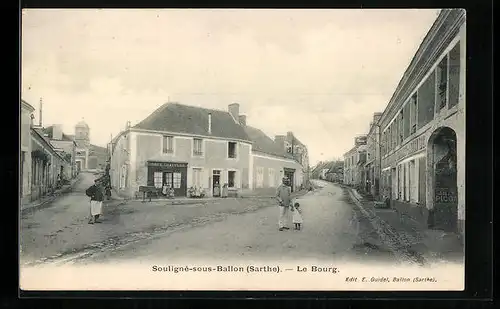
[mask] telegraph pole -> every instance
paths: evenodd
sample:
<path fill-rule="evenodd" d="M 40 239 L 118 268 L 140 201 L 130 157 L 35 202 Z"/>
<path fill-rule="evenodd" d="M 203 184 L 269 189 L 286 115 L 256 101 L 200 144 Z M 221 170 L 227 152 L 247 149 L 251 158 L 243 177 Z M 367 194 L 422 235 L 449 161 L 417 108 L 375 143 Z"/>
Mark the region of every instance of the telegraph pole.
<path fill-rule="evenodd" d="M 40 97 L 39 104 L 39 125 L 41 128 L 43 123 L 42 120 L 42 113 L 43 101 L 42 97 Z"/>

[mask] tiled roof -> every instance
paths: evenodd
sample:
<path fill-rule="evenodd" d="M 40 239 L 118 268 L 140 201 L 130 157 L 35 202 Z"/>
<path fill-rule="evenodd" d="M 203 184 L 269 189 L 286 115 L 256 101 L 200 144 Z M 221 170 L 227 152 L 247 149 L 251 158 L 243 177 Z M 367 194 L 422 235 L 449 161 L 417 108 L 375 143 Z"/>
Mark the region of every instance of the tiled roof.
<path fill-rule="evenodd" d="M 44 128 L 43 127 L 43 132 L 47 134 L 48 134 L 48 136 L 51 140 L 53 137 L 53 126 L 49 126 Z M 65 135 L 67 134 L 62 133 L 62 140 L 65 141 L 72 141 L 74 140 L 74 136 L 70 135 Z"/>
<path fill-rule="evenodd" d="M 209 109 L 175 103 L 166 103 L 159 108 L 146 118 L 132 128 L 149 130 L 175 132 L 195 135 L 210 136 L 234 139 L 250 140 L 242 126 L 235 122 L 235 121 L 229 112 L 219 110 Z M 212 132 L 208 134 L 208 114 L 211 113 Z"/>
<path fill-rule="evenodd" d="M 61 159 L 63 157 L 59 154 L 51 143 L 49 138 L 43 135 L 45 134 L 43 129 L 41 128 L 32 128 L 32 129 L 47 145 L 47 149 L 52 152 L 58 155 Z"/>
<path fill-rule="evenodd" d="M 289 158 L 293 157 L 289 154 L 285 153 L 284 149 L 280 149 L 280 148 L 274 141 L 274 140 L 267 136 L 265 133 L 258 129 L 250 126 L 245 126 L 245 131 L 253 143 L 252 150 L 272 155 Z"/>
<path fill-rule="evenodd" d="M 91 143 L 90 147 L 92 151 L 99 153 L 107 153 L 107 148 L 95 145 L 92 145 Z"/>

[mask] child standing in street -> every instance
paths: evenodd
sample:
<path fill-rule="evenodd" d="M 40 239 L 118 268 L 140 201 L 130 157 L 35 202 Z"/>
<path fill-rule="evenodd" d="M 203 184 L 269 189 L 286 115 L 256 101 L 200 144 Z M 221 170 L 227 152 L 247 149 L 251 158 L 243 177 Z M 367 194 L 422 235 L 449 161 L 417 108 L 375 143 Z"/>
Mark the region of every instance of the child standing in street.
<path fill-rule="evenodd" d="M 293 207 L 293 215 L 292 219 L 295 227 L 295 230 L 300 230 L 303 222 L 302 212 L 300 208 L 300 204 L 298 202 L 294 202 Z"/>

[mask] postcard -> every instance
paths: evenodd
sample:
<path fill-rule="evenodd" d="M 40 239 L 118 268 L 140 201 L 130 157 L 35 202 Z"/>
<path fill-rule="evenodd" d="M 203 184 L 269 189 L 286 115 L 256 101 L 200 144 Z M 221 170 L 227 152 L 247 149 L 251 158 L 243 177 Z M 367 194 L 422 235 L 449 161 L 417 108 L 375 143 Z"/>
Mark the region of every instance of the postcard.
<path fill-rule="evenodd" d="M 88 290 L 355 291 L 439 291 L 464 289 L 465 203 L 465 118 L 466 10 L 457 9 L 353 10 L 316 9 L 27 9 L 22 11 L 21 64 L 22 73 L 20 111 L 20 290 Z"/>

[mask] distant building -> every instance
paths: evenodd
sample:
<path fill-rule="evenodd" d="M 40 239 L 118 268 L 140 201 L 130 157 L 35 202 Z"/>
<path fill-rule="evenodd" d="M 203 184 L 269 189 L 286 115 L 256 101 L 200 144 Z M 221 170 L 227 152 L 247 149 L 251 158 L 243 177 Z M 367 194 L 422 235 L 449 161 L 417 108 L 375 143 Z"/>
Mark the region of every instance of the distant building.
<path fill-rule="evenodd" d="M 62 153 L 62 149 L 57 149 L 51 144 L 50 139 L 44 136 L 43 128 L 38 126 L 31 127 L 31 163 L 31 180 L 30 201 L 36 200 L 47 194 L 56 188 L 59 175 L 65 174 L 66 170 L 71 169 L 70 163 L 63 158 Z"/>
<path fill-rule="evenodd" d="M 366 162 L 367 156 L 366 148 L 367 142 L 367 135 L 356 137 L 354 143 L 354 147 L 346 153 L 344 155 L 344 183 L 348 185 L 363 187 L 365 178 L 365 171 L 364 166 Z"/>
<path fill-rule="evenodd" d="M 106 147 L 97 146 L 90 143 L 90 129 L 87 123 L 83 120 L 75 125 L 75 132 L 74 139 L 76 143 L 76 156 L 75 160 L 76 164 L 76 169 L 79 171 L 83 170 L 87 170 L 104 169 L 108 158 L 108 151 Z"/>
<path fill-rule="evenodd" d="M 69 162 L 70 167 L 65 171 L 64 176 L 67 180 L 75 177 L 78 172 L 76 164 L 76 149 L 77 145 L 74 140 L 74 136 L 63 134 L 62 127 L 59 123 L 54 125 L 43 128 L 44 136 L 49 138 L 50 142 L 54 147 L 63 151 L 62 155 L 65 160 Z"/>
<path fill-rule="evenodd" d="M 380 153 L 380 128 L 378 123 L 381 117 L 382 113 L 374 113 L 372 122 L 370 123 L 369 130 L 366 141 L 366 162 L 364 166 L 365 172 L 365 192 L 371 194 L 377 200 L 379 196 L 380 172 L 381 174 L 380 167 L 381 160 Z"/>
<path fill-rule="evenodd" d="M 293 133 L 294 132 L 289 131 L 286 135 L 276 135 L 274 139 L 275 143 L 293 158 L 302 165 L 302 173 L 304 176 L 304 183 L 307 183 L 309 180 L 310 169 L 309 164 L 309 158 L 307 146 L 300 141 Z"/>

